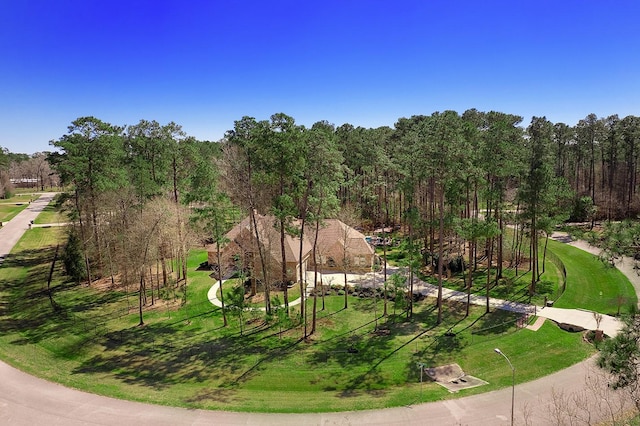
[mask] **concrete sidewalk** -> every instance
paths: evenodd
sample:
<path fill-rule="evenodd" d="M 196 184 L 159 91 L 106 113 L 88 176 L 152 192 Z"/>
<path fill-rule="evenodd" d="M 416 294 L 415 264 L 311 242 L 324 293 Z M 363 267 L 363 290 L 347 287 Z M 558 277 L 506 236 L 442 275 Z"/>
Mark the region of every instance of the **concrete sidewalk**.
<path fill-rule="evenodd" d="M 560 323 L 576 326 L 588 330 L 595 330 L 598 328 L 596 320 L 594 312 L 586 310 L 576 309 L 564 309 L 552 307 L 538 308 L 537 315 L 554 321 Z M 599 328 L 607 335 L 611 337 L 615 337 L 623 327 L 623 323 L 618 319 L 614 317 L 606 315 L 601 315 L 601 321 Z M 581 331 L 576 328 L 575 331 Z"/>
<path fill-rule="evenodd" d="M 586 310 L 576 309 L 550 308 L 493 298 L 489 298 L 489 305 L 491 309 L 498 309 L 525 314 L 536 315 L 560 323 L 570 324 L 588 330 L 595 330 L 597 326 L 594 313 Z M 360 275 L 354 274 L 347 274 L 347 280 L 350 286 L 375 287 L 381 287 L 383 278 L 382 273 L 370 273 Z M 600 327 L 608 336 L 613 337 L 620 331 L 623 325 L 619 319 L 603 314 Z M 417 279 L 414 282 L 414 293 L 428 297 L 437 297 L 438 287 Z M 442 288 L 443 300 L 466 303 L 468 297 L 466 293 L 448 288 Z M 339 273 L 321 274 L 322 282 L 326 285 L 334 285 L 343 286 L 344 281 L 343 274 Z M 486 306 L 486 296 L 471 294 L 470 303 L 477 306 Z M 388 276 L 401 272 L 400 268 L 394 267 L 387 267 Z M 638 293 L 640 293 L 640 277 L 634 274 L 638 282 Z M 575 244 L 577 248 L 583 249 L 583 245 Z M 592 249 L 589 253 L 593 253 L 596 249 Z M 628 272 L 622 271 L 628 277 Z"/>
<path fill-rule="evenodd" d="M 596 330 L 597 326 L 596 318 L 593 312 L 579 309 L 569 309 L 545 307 L 493 298 L 489 298 L 489 305 L 491 309 L 499 309 L 529 315 L 536 315 L 553 321 L 559 324 L 574 325 L 576 329 Z M 380 288 L 383 284 L 383 274 L 379 272 L 371 272 L 364 274 L 347 274 L 347 281 L 350 286 L 358 286 L 368 288 Z M 624 325 L 619 319 L 603 314 L 599 328 L 608 336 L 615 337 Z M 434 285 L 415 279 L 414 284 L 414 293 L 433 298 L 437 297 L 438 287 Z M 466 303 L 468 297 L 466 293 L 448 288 L 442 288 L 442 300 Z M 332 285 L 344 287 L 344 275 L 340 273 L 326 273 L 318 275 L 323 285 Z M 216 295 L 219 287 L 218 281 L 209 289 L 208 298 L 211 303 L 218 307 L 223 305 Z M 472 294 L 469 299 L 470 303 L 477 306 L 486 306 L 486 296 Z M 313 288 L 313 274 L 308 272 L 307 294 L 312 294 Z M 401 272 L 400 268 L 387 266 L 387 277 Z M 301 297 L 289 303 L 291 307 L 301 303 Z"/>
<path fill-rule="evenodd" d="M 493 298 L 489 298 L 489 305 L 491 309 L 499 309 L 519 313 L 539 316 L 553 321 L 559 324 L 569 324 L 587 330 L 596 330 L 597 324 L 595 317 L 594 312 L 580 309 L 565 309 L 561 308 L 545 307 L 509 301 Z M 615 337 L 622 328 L 624 324 L 618 319 L 608 315 L 601 315 L 600 329 L 606 334 L 611 337 Z M 443 288 L 443 299 L 457 301 L 462 303 L 466 303 L 467 297 L 465 293 L 449 289 Z M 437 297 L 437 287 L 426 283 L 420 282 L 417 292 L 430 297 Z M 470 298 L 471 304 L 478 306 L 486 306 L 486 297 L 472 294 Z"/>

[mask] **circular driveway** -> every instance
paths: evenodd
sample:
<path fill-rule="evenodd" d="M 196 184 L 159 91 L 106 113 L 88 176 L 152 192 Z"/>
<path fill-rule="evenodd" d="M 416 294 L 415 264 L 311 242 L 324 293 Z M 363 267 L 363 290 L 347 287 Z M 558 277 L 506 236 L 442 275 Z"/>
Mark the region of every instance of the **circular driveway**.
<path fill-rule="evenodd" d="M 378 410 L 332 413 L 288 414 L 237 413 L 176 408 L 120 400 L 75 390 L 31 376 L 0 361 L 0 424 L 19 425 L 112 425 L 116 426 L 177 425 L 324 425 L 496 425 L 510 424 L 511 388 L 450 400 Z M 551 410 L 560 395 L 580 395 L 585 398 L 585 407 L 592 411 L 591 421 L 606 413 L 605 382 L 600 382 L 598 392 L 586 392 L 585 380 L 600 373 L 593 365 L 593 358 L 546 377 L 515 386 L 515 417 L 517 422 L 537 425 L 556 424 Z M 33 220 L 53 196 L 48 194 L 35 201 L 3 228 L 0 228 L 0 254 L 8 253 Z M 512 373 L 505 363 L 505 376 Z M 632 281 L 640 279 L 627 275 Z"/>

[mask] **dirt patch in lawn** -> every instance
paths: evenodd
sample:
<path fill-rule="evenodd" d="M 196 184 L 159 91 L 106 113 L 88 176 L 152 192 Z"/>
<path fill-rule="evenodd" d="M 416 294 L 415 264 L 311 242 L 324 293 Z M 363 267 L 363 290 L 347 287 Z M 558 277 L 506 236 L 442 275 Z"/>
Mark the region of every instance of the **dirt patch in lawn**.
<path fill-rule="evenodd" d="M 463 389 L 471 388 L 488 384 L 487 382 L 478 378 L 466 374 L 457 363 L 436 367 L 425 367 L 424 371 L 429 378 L 445 388 L 450 392 L 456 392 Z"/>

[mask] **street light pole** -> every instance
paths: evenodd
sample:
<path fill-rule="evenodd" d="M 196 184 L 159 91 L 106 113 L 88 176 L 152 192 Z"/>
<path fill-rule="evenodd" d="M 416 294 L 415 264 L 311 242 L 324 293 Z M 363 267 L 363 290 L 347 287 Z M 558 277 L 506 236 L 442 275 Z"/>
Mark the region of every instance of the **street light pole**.
<path fill-rule="evenodd" d="M 420 369 L 420 380 L 421 386 L 420 391 L 421 389 L 420 396 L 420 402 L 422 402 L 423 390 L 423 373 L 425 365 L 424 363 L 417 363 L 417 365 Z"/>
<path fill-rule="evenodd" d="M 494 351 L 504 357 L 508 363 L 512 371 L 512 387 L 511 410 L 511 426 L 515 425 L 514 424 L 514 412 L 515 390 L 515 369 L 509 358 L 499 349 L 495 347 Z"/>

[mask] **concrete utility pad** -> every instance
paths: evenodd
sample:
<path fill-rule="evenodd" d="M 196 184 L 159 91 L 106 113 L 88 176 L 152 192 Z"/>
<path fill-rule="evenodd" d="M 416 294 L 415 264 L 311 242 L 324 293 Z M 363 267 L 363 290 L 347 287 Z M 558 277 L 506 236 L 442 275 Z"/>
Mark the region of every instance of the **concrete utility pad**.
<path fill-rule="evenodd" d="M 434 381 L 448 390 L 448 391 L 453 393 L 463 389 L 466 389 L 488 384 L 487 382 L 476 377 L 465 374 L 464 372 L 458 364 L 455 363 L 442 366 L 429 368 L 424 368 L 425 373 Z"/>

